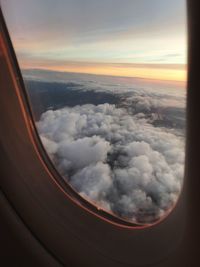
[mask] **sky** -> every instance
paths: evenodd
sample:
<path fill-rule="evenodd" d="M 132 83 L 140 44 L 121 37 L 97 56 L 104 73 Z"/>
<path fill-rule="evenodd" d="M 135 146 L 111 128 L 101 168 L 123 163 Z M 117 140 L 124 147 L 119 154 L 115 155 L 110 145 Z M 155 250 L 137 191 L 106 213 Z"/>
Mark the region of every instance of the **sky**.
<path fill-rule="evenodd" d="M 20 65 L 24 69 L 34 68 L 73 72 L 147 78 L 155 79 L 185 81 L 186 79 L 186 53 L 187 49 L 186 18 L 186 0 L 170 0 L 166 1 L 160 0 L 52 0 L 0 0 L 6 20 L 17 55 Z"/>

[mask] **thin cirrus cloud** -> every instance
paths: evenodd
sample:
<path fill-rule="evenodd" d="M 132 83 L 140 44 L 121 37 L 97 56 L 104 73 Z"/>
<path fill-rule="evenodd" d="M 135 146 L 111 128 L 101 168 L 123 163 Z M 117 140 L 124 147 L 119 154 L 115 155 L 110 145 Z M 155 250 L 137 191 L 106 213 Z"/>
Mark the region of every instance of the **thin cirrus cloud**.
<path fill-rule="evenodd" d="M 186 64 L 186 21 L 185 0 L 179 0 L 175 1 L 147 0 L 104 0 L 100 1 L 88 0 L 65 0 L 54 1 L 24 0 L 16 2 L 15 0 L 2 0 L 2 5 L 17 53 L 20 65 L 24 68 L 33 68 L 37 67 L 45 69 L 50 69 L 67 71 L 80 72 L 82 67 L 84 73 L 86 68 L 89 73 L 128 76 L 147 76 L 142 74 L 138 69 L 134 70 L 118 70 L 107 68 L 107 63 L 134 63 L 147 64 L 151 63 L 170 64 Z M 185 71 L 172 74 L 168 73 L 167 74 L 159 73 L 157 69 L 154 73 L 150 73 L 149 78 L 156 77 L 156 72 L 160 79 L 186 80 L 186 75 Z M 95 70 L 92 71 L 86 67 L 91 62 L 95 63 L 105 63 L 104 71 L 97 65 Z M 74 67 L 70 69 L 70 62 L 76 62 L 77 69 Z M 77 62 L 84 62 L 85 66 L 82 65 Z"/>

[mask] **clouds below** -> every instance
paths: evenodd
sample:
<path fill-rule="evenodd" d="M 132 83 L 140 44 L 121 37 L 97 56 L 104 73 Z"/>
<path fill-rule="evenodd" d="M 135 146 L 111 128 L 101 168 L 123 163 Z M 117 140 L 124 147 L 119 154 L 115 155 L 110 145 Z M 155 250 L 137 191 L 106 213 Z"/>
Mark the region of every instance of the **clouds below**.
<path fill-rule="evenodd" d="M 54 111 L 50 110 L 42 114 L 40 121 L 37 124 L 43 143 L 54 163 L 67 182 L 84 197 L 97 205 L 103 209 L 132 222 L 141 223 L 151 223 L 158 219 L 167 211 L 171 208 L 178 198 L 181 188 L 183 178 L 184 158 L 184 138 L 164 127 L 156 127 L 149 118 L 148 112 L 152 113 L 153 100 L 141 96 L 137 100 L 138 109 L 133 109 L 133 103 L 131 99 L 120 106 L 108 104 L 97 105 L 89 104 L 70 108 L 68 107 Z"/>

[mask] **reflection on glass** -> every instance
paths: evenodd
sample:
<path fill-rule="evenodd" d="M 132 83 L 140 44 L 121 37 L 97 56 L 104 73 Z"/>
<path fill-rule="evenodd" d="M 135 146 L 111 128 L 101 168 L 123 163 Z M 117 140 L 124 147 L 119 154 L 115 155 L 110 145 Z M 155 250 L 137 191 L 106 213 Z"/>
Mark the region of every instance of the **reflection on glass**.
<path fill-rule="evenodd" d="M 80 0 L 54 1 L 25 1 L 3 0 L 2 5 L 33 109 L 37 127 L 45 148 L 61 175 L 81 196 L 101 209 L 130 222 L 141 224 L 154 223 L 168 213 L 175 204 L 182 188 L 184 169 L 186 74 L 186 32 L 185 1 L 151 1 L 147 0 L 133 1 L 104 0 L 100 1 L 89 0 L 85 1 Z"/>

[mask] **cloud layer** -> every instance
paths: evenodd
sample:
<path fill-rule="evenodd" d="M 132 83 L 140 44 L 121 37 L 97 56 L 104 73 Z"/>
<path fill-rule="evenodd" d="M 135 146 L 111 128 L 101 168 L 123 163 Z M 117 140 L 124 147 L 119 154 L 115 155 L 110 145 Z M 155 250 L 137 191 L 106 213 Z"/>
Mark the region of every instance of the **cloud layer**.
<path fill-rule="evenodd" d="M 171 208 L 178 198 L 181 188 L 183 178 L 184 160 L 184 138 L 177 131 L 168 129 L 162 125 L 155 125 L 154 121 L 158 121 L 157 109 L 166 111 L 167 102 L 164 100 L 160 102 L 149 96 L 141 95 L 140 96 L 126 99 L 121 105 L 107 104 L 96 105 L 90 104 L 72 107 L 66 107 L 55 111 L 50 110 L 42 114 L 40 121 L 37 124 L 41 138 L 46 149 L 56 166 L 67 182 L 84 197 L 95 204 L 99 207 L 129 221 L 139 223 L 151 223 L 157 220 L 167 211 Z M 164 113 L 160 112 L 163 120 Z"/>

